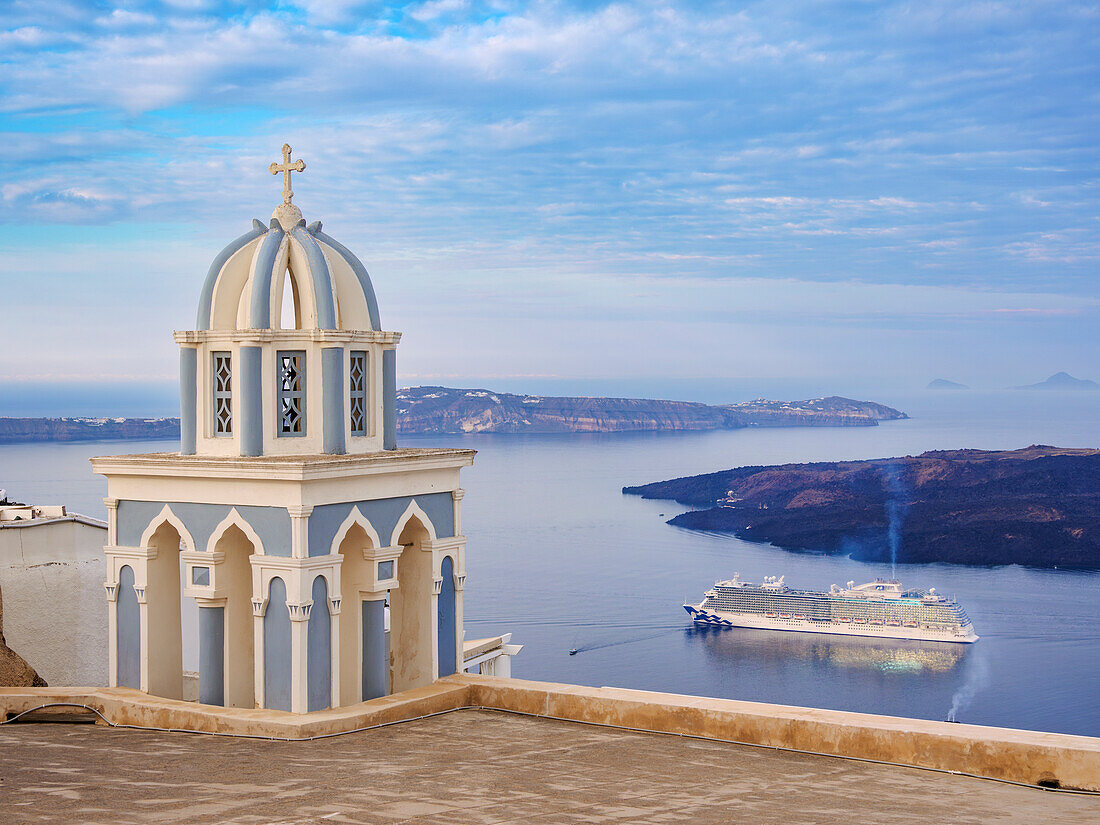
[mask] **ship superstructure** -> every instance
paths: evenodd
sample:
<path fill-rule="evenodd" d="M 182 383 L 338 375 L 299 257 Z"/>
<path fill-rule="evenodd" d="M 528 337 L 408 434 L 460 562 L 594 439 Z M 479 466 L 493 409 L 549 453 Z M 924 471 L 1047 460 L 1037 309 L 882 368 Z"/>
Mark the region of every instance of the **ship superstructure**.
<path fill-rule="evenodd" d="M 683 605 L 696 625 L 757 628 L 788 631 L 966 643 L 975 642 L 978 638 L 964 609 L 956 600 L 936 593 L 934 588 L 927 590 L 903 589 L 899 581 L 879 579 L 858 586 L 852 580 L 843 588 L 833 584 L 828 592 L 791 589 L 786 586 L 783 577 L 767 576 L 760 585 L 744 581 L 736 573 L 733 579 L 716 582 L 701 603 Z"/>

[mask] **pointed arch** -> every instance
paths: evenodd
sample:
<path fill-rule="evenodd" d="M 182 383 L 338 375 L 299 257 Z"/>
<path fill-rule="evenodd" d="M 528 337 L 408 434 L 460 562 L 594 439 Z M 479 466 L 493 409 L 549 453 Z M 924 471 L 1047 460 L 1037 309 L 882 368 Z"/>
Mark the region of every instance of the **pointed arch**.
<path fill-rule="evenodd" d="M 436 530 L 431 520 L 414 498 L 399 519 L 391 535 L 390 546 L 396 546 L 404 529 L 413 518 L 417 519 L 429 534 L 429 538 L 433 541 L 437 540 Z"/>
<path fill-rule="evenodd" d="M 459 562 L 457 550 L 450 549 L 438 554 L 437 563 L 433 570 L 433 574 L 438 577 L 444 577 L 443 569 L 444 563 L 450 559 L 452 570 L 451 575 L 457 574 Z"/>
<path fill-rule="evenodd" d="M 358 506 L 353 506 L 348 515 L 337 530 L 330 547 L 330 555 L 337 555 L 344 540 L 353 527 L 358 526 L 363 530 L 373 545 L 373 549 L 379 549 L 384 546 L 377 532 L 371 523 L 361 512 Z"/>
<path fill-rule="evenodd" d="M 149 547 L 154 534 L 163 524 L 168 523 L 178 532 L 187 549 L 193 552 L 197 549 L 193 538 L 181 519 L 175 515 L 170 506 L 165 504 L 161 511 L 150 522 L 142 534 L 139 547 Z"/>
<path fill-rule="evenodd" d="M 234 506 L 227 515 L 213 531 L 205 549 L 211 553 L 215 550 L 218 542 L 229 529 L 234 526 L 241 530 L 252 544 L 257 554 L 266 555 L 261 539 L 249 522 L 240 515 Z"/>

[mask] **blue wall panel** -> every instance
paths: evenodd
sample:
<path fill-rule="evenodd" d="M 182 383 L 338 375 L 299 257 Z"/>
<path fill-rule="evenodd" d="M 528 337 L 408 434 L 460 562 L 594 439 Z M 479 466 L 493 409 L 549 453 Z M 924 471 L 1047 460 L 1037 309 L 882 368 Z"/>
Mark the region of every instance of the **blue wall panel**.
<path fill-rule="evenodd" d="M 281 578 L 273 578 L 270 585 L 269 600 L 264 619 L 264 662 L 265 708 L 291 711 L 292 681 L 292 657 L 291 624 L 286 603 L 286 586 Z"/>
<path fill-rule="evenodd" d="M 196 451 L 197 427 L 197 350 L 192 347 L 180 347 L 180 397 L 181 419 L 180 427 L 181 439 L 181 455 L 193 455 Z"/>
<path fill-rule="evenodd" d="M 142 533 L 167 504 L 188 529 L 196 543 L 196 551 L 206 551 L 208 541 L 216 528 L 232 509 L 231 505 L 121 500 L 118 506 L 117 515 L 118 542 L 120 546 L 135 547 L 139 545 Z M 290 516 L 285 508 L 244 505 L 235 507 L 242 517 L 253 527 L 263 544 L 267 555 L 287 557 L 291 555 Z"/>
<path fill-rule="evenodd" d="M 312 586 L 312 606 L 308 622 L 307 639 L 307 682 L 308 702 L 307 707 L 309 711 L 325 709 L 331 706 L 331 619 L 328 607 L 328 595 L 326 579 L 322 576 L 316 576 Z"/>
<path fill-rule="evenodd" d="M 131 566 L 123 566 L 120 571 L 117 605 L 117 680 L 118 686 L 141 689 L 141 643 L 140 608 L 134 588 L 135 575 Z"/>
<path fill-rule="evenodd" d="M 203 607 L 199 606 L 199 701 L 204 704 L 224 706 L 224 652 L 225 607 Z"/>
<path fill-rule="evenodd" d="M 326 454 L 342 454 L 346 453 L 345 436 L 345 415 L 344 398 L 347 391 L 344 380 L 344 348 L 328 347 L 321 350 L 322 384 L 322 427 L 323 449 Z"/>
<path fill-rule="evenodd" d="M 384 546 L 388 543 L 400 518 L 414 499 L 431 521 L 439 538 L 454 536 L 454 511 L 452 494 L 448 492 L 415 496 L 316 506 L 309 518 L 309 556 L 328 555 L 333 540 L 339 528 L 353 508 L 357 506 L 363 515 L 375 529 Z"/>
<path fill-rule="evenodd" d="M 447 556 L 442 560 L 441 569 L 442 585 L 438 600 L 438 673 L 440 677 L 454 674 L 457 670 L 456 611 L 456 597 L 453 574 L 453 563 L 451 557 Z"/>
<path fill-rule="evenodd" d="M 242 346 L 240 350 L 240 374 L 239 378 L 240 398 L 238 422 L 240 455 L 252 457 L 263 455 L 263 429 L 262 348 L 257 346 Z"/>
<path fill-rule="evenodd" d="M 389 659 L 387 647 L 384 620 L 385 604 L 383 600 L 368 600 L 362 602 L 362 628 L 363 650 L 362 697 L 364 701 L 389 694 Z M 344 609 L 349 609 L 345 604 Z"/>
<path fill-rule="evenodd" d="M 396 424 L 396 352 L 392 350 L 384 350 L 382 354 L 383 448 L 384 450 L 393 450 L 397 447 Z"/>

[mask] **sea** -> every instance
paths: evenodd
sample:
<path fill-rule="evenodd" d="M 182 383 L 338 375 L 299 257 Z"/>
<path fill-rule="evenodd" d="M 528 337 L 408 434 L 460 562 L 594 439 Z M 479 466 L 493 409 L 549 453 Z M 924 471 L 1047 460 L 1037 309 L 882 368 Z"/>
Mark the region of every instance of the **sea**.
<path fill-rule="evenodd" d="M 974 567 L 945 564 L 897 565 L 896 575 L 906 587 L 931 587 L 960 599 L 981 638 L 973 645 L 868 639 L 745 629 L 694 629 L 681 605 L 697 601 L 714 581 L 738 574 L 751 581 L 782 574 L 790 586 L 813 589 L 892 576 L 891 565 L 796 553 L 723 535 L 684 530 L 665 523 L 684 507 L 621 494 L 624 486 L 747 465 L 889 457 L 956 448 L 1013 449 L 1035 444 L 1100 447 L 1100 393 L 943 390 L 873 398 L 907 412 L 912 417 L 867 428 L 744 429 L 731 431 L 611 434 L 417 436 L 402 444 L 476 448 L 475 466 L 463 471 L 463 527 L 468 538 L 465 610 L 467 639 L 509 633 L 523 651 L 512 660 L 514 677 L 943 720 L 950 715 L 965 723 L 1100 736 L 1100 573 L 1004 566 Z M 0 445 L 0 485 L 19 501 L 68 504 L 70 510 L 104 518 L 105 481 L 92 474 L 87 459 L 92 455 L 171 450 L 166 441 Z"/>

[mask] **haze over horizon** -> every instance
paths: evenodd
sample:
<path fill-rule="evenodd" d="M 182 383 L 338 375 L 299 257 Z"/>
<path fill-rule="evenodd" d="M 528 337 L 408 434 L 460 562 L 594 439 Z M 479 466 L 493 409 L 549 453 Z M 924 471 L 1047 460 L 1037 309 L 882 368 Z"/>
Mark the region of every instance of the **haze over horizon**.
<path fill-rule="evenodd" d="M 0 121 L 6 147 L 0 189 L 0 249 L 4 251 L 0 384 L 9 410 L 20 391 L 47 406 L 67 397 L 163 405 L 173 397 L 177 355 L 170 331 L 193 328 L 199 289 L 212 257 L 279 202 L 281 185 L 266 169 L 286 141 L 309 166 L 294 182 L 296 204 L 363 259 L 375 280 L 384 328 L 402 331 L 398 381 L 549 394 L 642 395 L 718 401 L 765 394 L 782 397 L 917 390 L 938 376 L 979 388 L 1031 384 L 1059 371 L 1095 380 L 1100 353 L 1098 162 L 1099 16 L 1091 4 L 571 3 L 442 0 L 397 4 L 323 0 L 278 3 L 274 11 L 252 2 L 132 2 L 124 4 L 15 0 L 0 27 Z"/>

